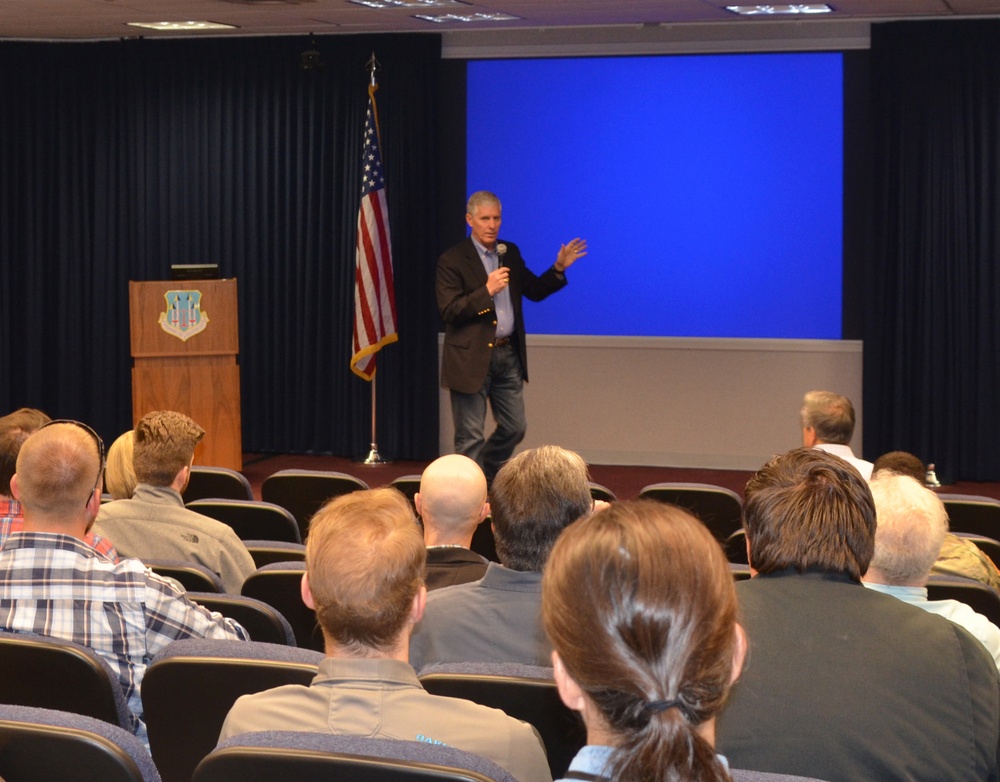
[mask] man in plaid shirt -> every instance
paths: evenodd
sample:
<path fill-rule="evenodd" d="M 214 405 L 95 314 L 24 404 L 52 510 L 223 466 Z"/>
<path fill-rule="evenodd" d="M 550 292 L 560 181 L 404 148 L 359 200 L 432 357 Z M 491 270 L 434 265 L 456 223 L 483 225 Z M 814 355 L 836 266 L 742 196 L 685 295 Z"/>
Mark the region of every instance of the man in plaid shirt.
<path fill-rule="evenodd" d="M 12 533 L 21 530 L 23 526 L 23 515 L 20 503 L 13 499 L 9 492 L 10 481 L 14 474 L 17 456 L 24 441 L 30 434 L 51 421 L 50 417 L 40 410 L 29 408 L 22 408 L 0 418 L 0 547 Z M 113 561 L 118 562 L 118 555 L 110 540 L 103 538 L 92 531 L 87 534 L 87 542 Z"/>
<path fill-rule="evenodd" d="M 0 550 L 0 630 L 30 632 L 61 638 L 90 647 L 116 671 L 135 719 L 135 735 L 146 741 L 140 694 L 141 679 L 153 656 L 173 640 L 189 638 L 249 639 L 245 630 L 237 623 L 190 602 L 173 582 L 151 573 L 138 560 L 124 559 L 116 564 L 84 542 L 99 509 L 104 465 L 103 444 L 95 432 L 82 423 L 56 421 L 37 430 L 22 445 L 11 484 L 12 495 L 23 504 L 23 531 L 13 533 Z"/>

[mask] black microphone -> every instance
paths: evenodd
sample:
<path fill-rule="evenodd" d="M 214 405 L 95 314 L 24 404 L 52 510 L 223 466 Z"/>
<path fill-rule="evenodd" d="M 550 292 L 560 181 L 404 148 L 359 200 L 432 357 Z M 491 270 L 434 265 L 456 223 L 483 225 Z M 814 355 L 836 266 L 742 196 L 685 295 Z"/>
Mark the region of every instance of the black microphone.
<path fill-rule="evenodd" d="M 503 258 L 507 250 L 506 244 L 501 243 L 497 245 L 498 268 L 502 268 L 504 266 L 504 262 Z"/>

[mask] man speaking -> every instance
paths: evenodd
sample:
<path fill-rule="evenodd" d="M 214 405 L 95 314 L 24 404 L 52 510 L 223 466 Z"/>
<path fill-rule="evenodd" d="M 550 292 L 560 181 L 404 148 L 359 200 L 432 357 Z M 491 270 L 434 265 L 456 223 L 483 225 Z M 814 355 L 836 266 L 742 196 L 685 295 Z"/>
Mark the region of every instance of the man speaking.
<path fill-rule="evenodd" d="M 440 256 L 436 276 L 436 294 L 439 311 L 446 327 L 442 359 L 442 386 L 450 389 L 455 435 L 455 451 L 480 463 L 489 483 L 525 435 L 526 427 L 522 384 L 528 380 L 522 310 L 522 296 L 538 302 L 566 285 L 565 270 L 586 253 L 586 241 L 577 238 L 561 246 L 554 265 L 538 277 L 527 268 L 516 244 L 497 241 L 501 220 L 501 204 L 496 195 L 480 190 L 468 198 L 466 218 L 472 235 Z M 484 433 L 488 399 L 497 427 L 487 441 Z"/>

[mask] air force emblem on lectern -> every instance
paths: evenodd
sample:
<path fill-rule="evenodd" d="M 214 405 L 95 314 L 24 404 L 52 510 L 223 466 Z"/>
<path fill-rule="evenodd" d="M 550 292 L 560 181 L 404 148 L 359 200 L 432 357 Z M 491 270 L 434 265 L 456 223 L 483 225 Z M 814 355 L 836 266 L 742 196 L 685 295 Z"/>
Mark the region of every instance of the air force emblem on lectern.
<path fill-rule="evenodd" d="M 159 324 L 164 331 L 184 341 L 205 330 L 209 322 L 208 314 L 201 311 L 201 292 L 196 290 L 173 290 L 165 292 L 166 306 L 166 311 L 161 313 L 159 319 Z"/>

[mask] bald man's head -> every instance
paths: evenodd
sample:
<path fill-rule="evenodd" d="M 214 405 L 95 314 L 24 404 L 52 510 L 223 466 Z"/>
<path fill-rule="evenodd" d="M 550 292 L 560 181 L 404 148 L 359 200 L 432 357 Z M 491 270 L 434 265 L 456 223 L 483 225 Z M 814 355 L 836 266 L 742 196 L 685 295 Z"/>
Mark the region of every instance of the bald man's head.
<path fill-rule="evenodd" d="M 420 491 L 415 497 L 415 504 L 423 520 L 427 545 L 455 545 L 469 547 L 474 529 L 489 513 L 487 498 L 487 483 L 482 470 L 476 462 L 464 455 L 452 454 L 438 458 L 427 467 L 421 477 Z"/>

